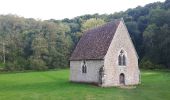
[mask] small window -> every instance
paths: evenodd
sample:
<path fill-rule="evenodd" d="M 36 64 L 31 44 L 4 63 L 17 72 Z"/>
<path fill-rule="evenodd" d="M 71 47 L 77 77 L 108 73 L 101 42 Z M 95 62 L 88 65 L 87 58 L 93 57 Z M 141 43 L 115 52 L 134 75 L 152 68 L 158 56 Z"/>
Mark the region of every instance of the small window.
<path fill-rule="evenodd" d="M 120 66 L 121 64 L 121 55 L 119 55 L 118 62 Z"/>
<path fill-rule="evenodd" d="M 118 64 L 121 66 L 126 66 L 126 57 L 123 50 L 121 50 L 119 55 L 118 58 Z"/>
<path fill-rule="evenodd" d="M 125 67 L 126 63 L 126 58 L 124 54 L 123 56 L 123 64 Z"/>
<path fill-rule="evenodd" d="M 84 59 L 82 67 L 82 73 L 87 73 L 87 69 L 86 62 Z"/>

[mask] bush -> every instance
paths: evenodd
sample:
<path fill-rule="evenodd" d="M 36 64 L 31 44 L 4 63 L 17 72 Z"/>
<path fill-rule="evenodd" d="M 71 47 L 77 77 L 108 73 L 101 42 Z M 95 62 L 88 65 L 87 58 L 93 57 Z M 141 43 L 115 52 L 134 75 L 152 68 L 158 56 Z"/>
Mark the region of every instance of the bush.
<path fill-rule="evenodd" d="M 5 64 L 4 63 L 0 63 L 0 70 L 3 70 L 5 68 Z"/>
<path fill-rule="evenodd" d="M 162 69 L 166 67 L 160 64 L 156 64 L 152 62 L 151 63 L 151 59 L 150 61 L 149 59 L 144 57 L 141 61 L 139 65 L 141 67 L 139 68 L 150 69 Z"/>
<path fill-rule="evenodd" d="M 29 63 L 30 62 L 25 59 L 21 57 L 20 57 L 16 58 L 16 60 L 12 61 L 10 61 L 6 62 L 4 69 L 4 70 L 11 71 L 20 70 L 18 71 L 25 70 L 29 64 Z"/>
<path fill-rule="evenodd" d="M 41 59 L 30 59 L 30 68 L 33 70 L 47 70 L 49 68 L 45 65 L 47 64 Z"/>
<path fill-rule="evenodd" d="M 23 68 L 19 65 L 18 66 L 18 62 L 16 61 L 12 62 L 7 62 L 5 66 L 5 69 L 4 70 L 10 71 L 23 70 L 25 69 Z"/>
<path fill-rule="evenodd" d="M 139 66 L 141 67 L 139 68 L 150 69 L 154 69 L 154 65 L 150 60 L 142 59 Z"/>
<path fill-rule="evenodd" d="M 156 64 L 155 67 L 155 69 L 165 69 L 166 67 L 165 66 L 160 64 Z"/>

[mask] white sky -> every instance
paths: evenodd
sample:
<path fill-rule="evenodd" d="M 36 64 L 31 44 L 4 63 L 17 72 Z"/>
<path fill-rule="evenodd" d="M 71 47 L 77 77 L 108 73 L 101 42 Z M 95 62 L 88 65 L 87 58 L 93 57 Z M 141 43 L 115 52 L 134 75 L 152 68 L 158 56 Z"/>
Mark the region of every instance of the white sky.
<path fill-rule="evenodd" d="M 73 18 L 74 17 L 86 14 L 92 14 L 96 13 L 103 14 L 108 14 L 120 11 L 124 11 L 128 9 L 129 8 L 133 8 L 138 6 L 139 5 L 143 6 L 146 4 L 158 1 L 160 1 L 162 2 L 166 0 L 0 0 L 0 14 L 15 14 L 23 17 L 30 18 L 43 19 L 41 20 L 49 19 L 53 18 L 54 19 Z"/>

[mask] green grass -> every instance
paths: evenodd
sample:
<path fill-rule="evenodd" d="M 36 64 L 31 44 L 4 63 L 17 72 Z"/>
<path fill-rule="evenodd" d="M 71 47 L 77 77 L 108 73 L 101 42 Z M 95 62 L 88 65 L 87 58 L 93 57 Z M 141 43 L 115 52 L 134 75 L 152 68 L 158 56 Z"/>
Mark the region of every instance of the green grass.
<path fill-rule="evenodd" d="M 61 70 L 57 71 L 36 72 L 20 73 L 12 73 L 0 74 L 0 100 L 170 100 L 170 72 L 160 71 L 142 71 L 142 84 L 141 84 L 134 89 L 122 89 L 114 87 L 108 88 L 103 88 L 87 84 L 70 83 L 68 80 L 69 74 L 69 70 Z"/>

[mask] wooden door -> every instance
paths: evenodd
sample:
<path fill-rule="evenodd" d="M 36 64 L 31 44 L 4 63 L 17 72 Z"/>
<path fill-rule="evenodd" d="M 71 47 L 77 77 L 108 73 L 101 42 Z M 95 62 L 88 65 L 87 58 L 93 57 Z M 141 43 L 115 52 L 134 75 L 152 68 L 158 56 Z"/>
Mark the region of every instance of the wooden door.
<path fill-rule="evenodd" d="M 125 76 L 122 72 L 119 77 L 119 81 L 121 85 L 125 85 Z"/>

